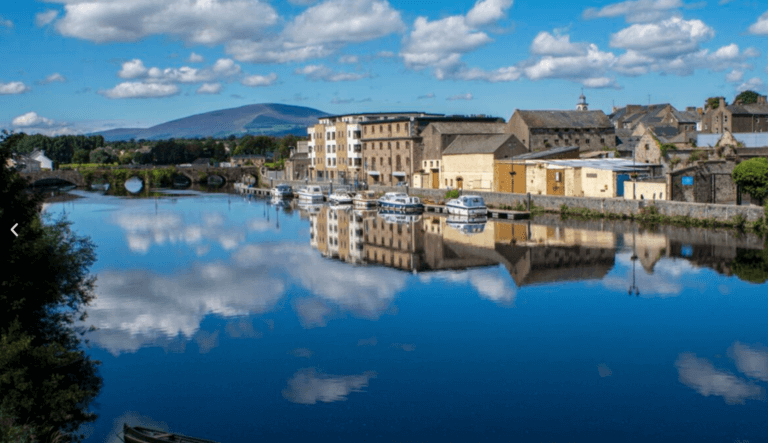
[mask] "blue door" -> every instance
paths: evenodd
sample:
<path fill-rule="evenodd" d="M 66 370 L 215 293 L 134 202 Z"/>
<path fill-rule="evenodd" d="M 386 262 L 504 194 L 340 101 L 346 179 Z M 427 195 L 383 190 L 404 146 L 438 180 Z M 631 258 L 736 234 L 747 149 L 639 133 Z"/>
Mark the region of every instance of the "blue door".
<path fill-rule="evenodd" d="M 627 174 L 618 174 L 617 177 L 617 184 L 616 182 L 617 194 L 616 192 L 617 197 L 623 197 L 624 195 L 624 182 L 629 180 L 629 175 Z"/>

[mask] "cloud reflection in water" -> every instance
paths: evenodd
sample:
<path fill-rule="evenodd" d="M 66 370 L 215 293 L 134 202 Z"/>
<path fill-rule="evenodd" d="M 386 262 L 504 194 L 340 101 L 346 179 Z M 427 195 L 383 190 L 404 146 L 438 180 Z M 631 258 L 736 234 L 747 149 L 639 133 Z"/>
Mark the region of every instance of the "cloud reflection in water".
<path fill-rule="evenodd" d="M 318 401 L 327 402 L 344 401 L 350 392 L 363 392 L 362 388 L 368 387 L 369 380 L 377 376 L 376 372 L 368 371 L 358 375 L 338 376 L 319 373 L 313 368 L 304 368 L 295 373 L 293 377 L 288 381 L 288 387 L 281 392 L 284 398 L 294 403 L 305 404 L 314 404 Z"/>

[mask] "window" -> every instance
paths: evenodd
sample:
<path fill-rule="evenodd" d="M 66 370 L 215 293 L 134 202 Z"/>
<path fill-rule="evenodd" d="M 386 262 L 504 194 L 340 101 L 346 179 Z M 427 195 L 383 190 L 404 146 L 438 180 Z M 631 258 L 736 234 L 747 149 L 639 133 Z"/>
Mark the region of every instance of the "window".
<path fill-rule="evenodd" d="M 433 167 L 433 161 L 430 161 L 430 167 Z"/>
<path fill-rule="evenodd" d="M 387 142 L 388 151 L 389 150 L 391 150 L 392 149 L 391 142 Z"/>
<path fill-rule="evenodd" d="M 445 185 L 448 186 L 448 179 L 445 179 Z"/>
<path fill-rule="evenodd" d="M 560 182 L 562 181 L 561 178 L 561 174 L 560 172 L 556 172 L 555 175 L 555 180 L 556 182 Z"/>
<path fill-rule="evenodd" d="M 383 142 L 379 142 L 379 147 L 381 151 L 383 148 Z"/>
<path fill-rule="evenodd" d="M 588 144 L 590 143 L 590 139 L 586 139 L 585 141 L 587 145 Z"/>
<path fill-rule="evenodd" d="M 649 150 L 649 144 L 645 144 L 645 149 L 648 150 Z"/>
<path fill-rule="evenodd" d="M 390 167 L 392 164 L 392 158 L 390 157 L 388 157 L 388 163 Z"/>
<path fill-rule="evenodd" d="M 380 132 L 381 133 L 383 133 L 383 125 L 381 125 L 379 126 Z"/>
<path fill-rule="evenodd" d="M 390 124 L 388 124 L 388 131 L 391 132 L 392 130 L 392 125 Z"/>
<path fill-rule="evenodd" d="M 396 131 L 399 132 L 400 130 L 400 126 L 398 123 L 396 126 Z"/>
<path fill-rule="evenodd" d="M 397 142 L 396 143 L 396 149 L 399 149 L 400 147 L 399 141 Z"/>
<path fill-rule="evenodd" d="M 601 138 L 600 141 L 601 144 L 604 144 L 605 143 L 605 139 L 603 138 Z"/>

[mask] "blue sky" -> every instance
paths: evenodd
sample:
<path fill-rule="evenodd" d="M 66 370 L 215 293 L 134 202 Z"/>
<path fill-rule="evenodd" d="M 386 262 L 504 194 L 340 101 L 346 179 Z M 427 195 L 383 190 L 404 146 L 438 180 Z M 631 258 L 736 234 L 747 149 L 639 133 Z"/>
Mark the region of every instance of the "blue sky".
<path fill-rule="evenodd" d="M 612 106 L 669 102 L 678 107 L 700 106 L 708 96 L 722 95 L 731 100 L 739 90 L 750 89 L 765 93 L 768 76 L 765 47 L 768 42 L 768 4 L 754 0 L 636 0 L 623 2 L 522 0 L 437 1 L 375 0 L 293 0 L 286 2 L 259 0 L 50 0 L 43 2 L 5 2 L 0 9 L 0 43 L 4 60 L 0 67 L 0 127 L 31 133 L 79 133 L 122 126 L 149 126 L 192 114 L 256 103 L 281 103 L 312 107 L 331 113 L 416 110 L 457 114 L 487 114 L 509 118 L 515 109 L 573 109 L 583 87 L 591 108 L 610 112 Z"/>

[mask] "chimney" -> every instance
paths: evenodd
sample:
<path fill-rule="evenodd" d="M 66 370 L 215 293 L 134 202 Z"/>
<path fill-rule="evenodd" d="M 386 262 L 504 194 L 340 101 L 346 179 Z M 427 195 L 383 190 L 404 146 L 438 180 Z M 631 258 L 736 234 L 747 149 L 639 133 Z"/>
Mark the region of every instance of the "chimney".
<path fill-rule="evenodd" d="M 726 105 L 725 106 L 725 101 L 724 97 L 719 97 L 719 108 L 724 109 Z"/>
<path fill-rule="evenodd" d="M 757 101 L 756 103 L 760 105 L 766 105 L 766 96 L 764 95 L 758 95 Z"/>
<path fill-rule="evenodd" d="M 686 112 L 696 113 L 696 107 L 691 106 L 687 106 L 689 107 L 686 107 Z"/>

